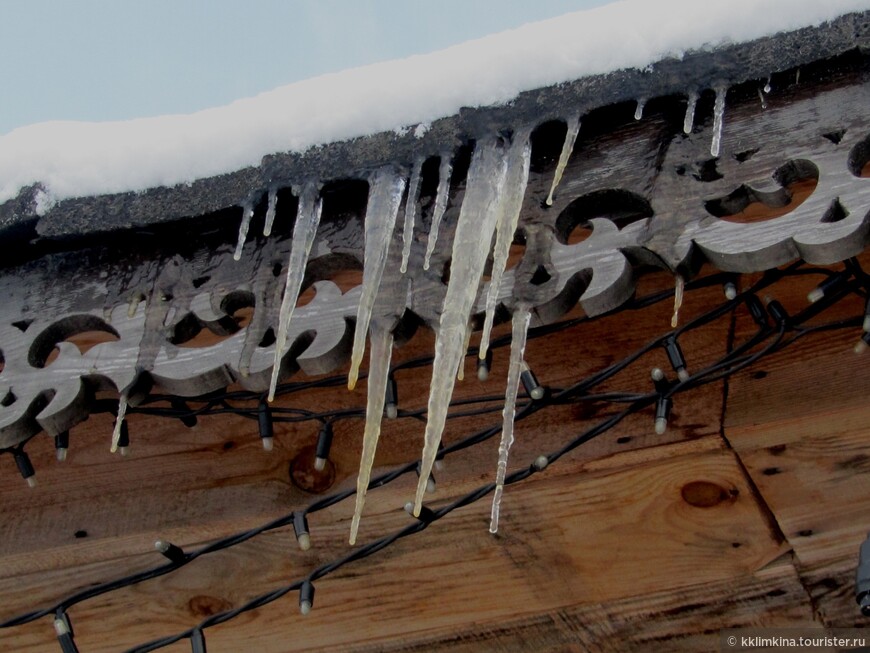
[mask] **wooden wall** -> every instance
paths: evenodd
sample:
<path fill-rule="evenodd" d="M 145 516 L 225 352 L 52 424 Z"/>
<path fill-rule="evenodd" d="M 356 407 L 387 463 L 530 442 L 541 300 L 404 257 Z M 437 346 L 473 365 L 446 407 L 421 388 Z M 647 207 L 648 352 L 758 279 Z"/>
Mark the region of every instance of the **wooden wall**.
<path fill-rule="evenodd" d="M 669 431 L 656 437 L 651 412 L 636 415 L 540 474 L 506 490 L 499 535 L 488 534 L 489 500 L 461 509 L 424 531 L 318 582 L 315 608 L 307 618 L 299 615 L 296 594 L 207 632 L 209 651 L 518 651 L 642 651 L 667 641 L 667 650 L 713 650 L 719 628 L 749 625 L 864 625 L 852 594 L 858 546 L 870 528 L 870 410 L 866 407 L 870 359 L 852 353 L 857 329 L 814 335 L 730 379 L 677 396 Z M 126 460 L 109 454 L 111 420 L 104 414 L 73 430 L 69 461 L 57 465 L 50 440 L 41 435 L 27 447 L 38 470 L 39 486 L 31 491 L 20 479 L 10 456 L 0 456 L 0 619 L 49 603 L 75 589 L 158 563 L 152 542 L 161 536 L 187 548 L 256 525 L 313 500 L 290 480 L 289 465 L 309 466 L 318 429 L 310 424 L 278 427 L 275 451 L 263 452 L 252 421 L 228 417 L 203 418 L 190 430 L 174 420 L 131 416 L 132 455 Z M 115 651 L 181 630 L 346 552 L 352 500 L 311 516 L 313 549 L 302 553 L 288 529 L 275 530 L 239 547 L 200 560 L 169 576 L 89 601 L 70 611 L 82 652 Z M 562 386 L 619 358 L 668 329 L 672 306 L 666 302 L 639 312 L 624 312 L 529 343 L 527 359 L 543 383 Z M 610 409 L 598 404 L 546 409 L 518 425 L 511 467 L 523 466 L 607 414 Z M 447 460 L 431 504 L 438 505 L 494 478 L 497 442 L 493 441 Z M 682 344 L 691 367 L 713 360 L 755 328 L 744 309 L 684 338 Z M 359 542 L 365 542 L 409 522 L 401 506 L 413 496 L 414 475 L 370 494 Z M 419 421 L 386 422 L 377 463 L 383 469 L 418 457 L 424 428 Z M 339 423 L 333 450 L 335 481 L 327 492 L 354 484 L 363 426 L 360 420 Z M 0 633 L 0 649 L 33 652 L 57 649 L 50 618 Z M 456 396 L 503 393 L 507 350 L 500 349 L 488 382 L 476 381 L 471 360 Z M 613 389 L 649 390 L 649 368 L 668 363 L 658 349 L 608 384 Z M 353 393 L 337 388 L 300 394 L 306 408 L 364 405 L 365 383 Z M 398 372 L 401 408 L 425 406 L 429 370 Z M 682 311 L 684 321 L 722 301 L 721 288 L 689 292 Z M 774 293 L 791 310 L 804 306 L 813 279 L 801 278 Z M 432 334 L 420 332 L 394 356 L 398 361 L 431 350 Z M 450 421 L 446 441 L 501 417 L 495 415 Z M 639 295 L 673 282 L 659 272 L 641 280 Z M 837 309 L 839 316 L 860 314 L 864 307 L 856 297 Z M 185 641 L 166 650 L 191 650 Z"/>

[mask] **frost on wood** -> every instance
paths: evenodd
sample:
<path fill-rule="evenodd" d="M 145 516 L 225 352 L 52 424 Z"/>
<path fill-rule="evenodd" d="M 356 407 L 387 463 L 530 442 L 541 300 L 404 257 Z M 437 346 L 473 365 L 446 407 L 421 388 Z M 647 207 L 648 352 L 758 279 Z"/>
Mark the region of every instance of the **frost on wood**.
<path fill-rule="evenodd" d="M 279 314 L 279 324 L 276 338 L 274 364 L 272 369 L 268 399 L 273 402 L 277 383 L 281 368 L 281 361 L 286 348 L 288 328 L 296 305 L 303 281 L 308 258 L 320 220 L 322 209 L 322 199 L 318 199 L 318 188 L 316 183 L 308 183 L 303 189 L 299 198 L 296 221 L 294 227 L 291 251 L 287 265 L 284 292 Z"/>
<path fill-rule="evenodd" d="M 355 544 L 362 512 L 364 506 L 379 437 L 384 408 L 386 390 L 389 373 L 393 340 L 392 333 L 382 325 L 376 324 L 371 328 L 370 340 L 370 364 L 367 379 L 367 394 L 366 417 L 360 466 L 358 474 L 354 513 L 352 520 L 349 539 L 351 545 Z"/>
<path fill-rule="evenodd" d="M 514 426 L 515 408 L 520 379 L 524 364 L 524 353 L 531 314 L 528 307 L 518 307 L 513 316 L 512 323 L 512 339 L 508 375 L 503 412 L 502 431 L 498 454 L 496 482 L 491 511 L 491 521 L 489 529 L 491 533 L 496 533 L 498 529 L 500 507 L 505 481 L 509 451 L 514 441 Z"/>
<path fill-rule="evenodd" d="M 478 357 L 483 361 L 486 357 L 501 282 L 507 262 L 512 241 L 517 228 L 528 181 L 531 155 L 530 131 L 526 129 L 517 133 L 508 153 L 509 165 L 505 191 L 500 199 L 491 277 L 486 297 L 486 311 Z"/>
<path fill-rule="evenodd" d="M 427 413 L 428 417 L 419 479 L 414 506 L 414 515 L 419 516 L 426 487 L 437 453 L 444 427 L 459 364 L 464 355 L 463 347 L 467 325 L 483 272 L 505 185 L 508 161 L 504 147 L 498 139 L 478 142 L 469 169 L 466 193 L 460 211 L 452 248 L 451 273 L 437 332 Z"/>
<path fill-rule="evenodd" d="M 424 271 L 429 269 L 431 256 L 435 249 L 437 241 L 440 224 L 446 210 L 447 205 L 452 174 L 452 164 L 450 155 L 445 153 L 441 155 L 441 160 L 439 170 L 439 181 L 436 193 L 436 198 L 428 238 L 423 267 Z"/>
<path fill-rule="evenodd" d="M 353 389 L 356 384 L 365 346 L 365 340 L 369 325 L 372 309 L 383 274 L 399 208 L 405 188 L 405 178 L 396 170 L 388 165 L 375 172 L 371 184 L 365 218 L 365 250 L 362 288 L 355 328 L 350 370 L 348 377 L 348 388 Z"/>

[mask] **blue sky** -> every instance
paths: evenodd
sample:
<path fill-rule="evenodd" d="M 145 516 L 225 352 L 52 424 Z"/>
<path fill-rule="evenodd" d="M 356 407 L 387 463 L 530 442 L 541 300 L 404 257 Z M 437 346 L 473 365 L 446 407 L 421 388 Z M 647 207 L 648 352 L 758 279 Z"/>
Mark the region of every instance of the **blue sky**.
<path fill-rule="evenodd" d="M 314 0 L 0 0 L 0 75 L 4 89 L 0 99 L 0 135 L 20 126 L 47 120 L 117 120 L 171 113 L 186 113 L 223 104 L 302 79 L 355 66 L 436 50 L 459 42 L 580 9 L 606 4 L 606 0 Z"/>

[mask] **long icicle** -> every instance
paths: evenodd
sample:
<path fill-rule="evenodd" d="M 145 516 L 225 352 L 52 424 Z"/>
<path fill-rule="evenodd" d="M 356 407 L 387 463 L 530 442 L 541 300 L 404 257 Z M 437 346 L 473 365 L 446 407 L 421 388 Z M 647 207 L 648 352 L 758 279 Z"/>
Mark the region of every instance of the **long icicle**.
<path fill-rule="evenodd" d="M 290 254 L 287 265 L 284 293 L 279 313 L 279 323 L 275 345 L 275 357 L 271 377 L 268 401 L 273 402 L 280 370 L 280 364 L 286 348 L 289 325 L 300 293 L 308 258 L 320 221 L 322 210 L 322 199 L 318 199 L 318 188 L 316 183 L 308 183 L 303 188 L 299 199 L 296 220 L 294 227 Z"/>
<path fill-rule="evenodd" d="M 545 202 L 547 206 L 552 206 L 554 194 L 562 178 L 563 174 L 575 145 L 576 139 L 579 133 L 581 124 L 580 114 L 576 113 L 567 120 L 567 131 L 560 156 L 549 192 Z"/>
<path fill-rule="evenodd" d="M 386 263 L 388 251 L 401 201 L 405 188 L 405 178 L 390 166 L 386 166 L 375 172 L 371 185 L 365 217 L 365 253 L 362 290 L 358 307 L 350 369 L 348 376 L 348 389 L 353 390 L 358 379 L 359 369 L 365 349 L 365 341 L 371 317 L 371 313 Z"/>
<path fill-rule="evenodd" d="M 417 207 L 420 191 L 420 183 L 422 168 L 424 162 L 424 158 L 419 158 L 415 163 L 409 185 L 409 190 L 404 215 L 402 260 L 400 268 L 400 272 L 404 274 L 406 272 L 413 238 L 413 232 L 416 219 Z"/>
<path fill-rule="evenodd" d="M 495 490 L 492 503 L 491 514 L 490 532 L 495 534 L 498 530 L 500 507 L 505 481 L 509 452 L 514 440 L 514 422 L 516 401 L 524 359 L 524 353 L 531 314 L 528 308 L 524 306 L 516 309 L 512 321 L 512 337 L 509 368 L 503 412 L 503 420 L 501 438 L 499 448 Z"/>
<path fill-rule="evenodd" d="M 263 232 L 263 236 L 267 237 L 271 235 L 277 207 L 277 190 L 275 187 L 271 187 L 268 192 L 268 203 Z"/>
<path fill-rule="evenodd" d="M 449 191 L 452 174 L 452 162 L 449 154 L 441 154 L 441 161 L 439 169 L 439 183 L 437 188 L 435 206 L 434 204 L 433 215 L 428 236 L 427 246 L 424 259 L 423 269 L 428 271 L 430 264 L 430 260 L 436 245 L 441 221 L 446 210 L 449 195 Z"/>
<path fill-rule="evenodd" d="M 506 267 L 512 241 L 518 225 L 524 195 L 529 176 L 531 148 L 529 129 L 517 134 L 512 148 L 521 148 L 521 164 L 512 166 L 509 171 L 504 194 L 500 204 L 501 209 L 496 229 L 496 242 L 494 246 L 492 272 L 486 299 L 486 310 L 479 351 L 480 361 L 486 358 L 501 281 Z"/>
<path fill-rule="evenodd" d="M 370 334 L 370 362 L 367 380 L 367 404 L 361 461 L 358 476 L 354 514 L 352 520 L 349 541 L 350 545 L 355 545 L 361 516 L 364 506 L 379 437 L 384 408 L 386 389 L 390 366 L 393 340 L 392 333 L 382 326 L 374 324 Z"/>
<path fill-rule="evenodd" d="M 236 262 L 240 260 L 246 240 L 254 210 L 252 202 L 249 201 L 244 204 L 242 218 L 239 228 L 237 242 L 233 257 Z"/>
<path fill-rule="evenodd" d="M 458 219 L 452 249 L 451 276 L 446 293 L 437 333 L 428 404 L 424 446 L 413 513 L 419 517 L 427 484 L 440 444 L 460 359 L 465 354 L 462 350 L 466 329 L 482 275 L 499 211 L 499 200 L 504 190 L 508 161 L 507 154 L 497 139 L 478 142 L 469 168 L 467 188 Z"/>

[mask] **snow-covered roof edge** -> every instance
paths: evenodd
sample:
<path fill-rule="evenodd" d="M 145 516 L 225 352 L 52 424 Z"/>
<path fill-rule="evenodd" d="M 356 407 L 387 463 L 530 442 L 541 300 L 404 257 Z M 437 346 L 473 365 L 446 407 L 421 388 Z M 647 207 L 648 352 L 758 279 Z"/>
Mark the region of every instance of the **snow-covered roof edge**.
<path fill-rule="evenodd" d="M 539 122 L 627 100 L 679 93 L 720 83 L 735 84 L 867 46 L 870 35 L 870 11 L 841 16 L 818 27 L 807 27 L 744 43 L 719 43 L 715 49 L 703 49 L 661 59 L 649 65 L 596 74 L 514 94 L 511 101 L 475 108 L 459 108 L 456 113 L 429 123 L 402 124 L 410 129 L 386 129 L 374 134 L 281 154 L 277 147 L 263 149 L 266 153 L 253 164 L 233 172 L 178 181 L 169 180 L 155 188 L 93 194 L 59 202 L 45 210 L 46 195 L 36 186 L 31 186 L 0 206 L 0 234 L 25 223 L 36 228 L 39 234 L 51 237 L 109 230 L 171 220 L 242 204 L 255 189 L 263 190 L 276 183 L 289 183 L 312 177 L 327 179 L 356 176 L 387 162 L 410 163 L 416 156 L 438 154 L 478 135 L 532 121 Z M 15 170 L 9 148 L 0 148 L 0 176 L 8 177 Z M 144 169 L 150 164 L 172 168 L 172 162 L 150 161 L 140 151 L 127 154 Z M 525 29 L 553 22 L 547 21 L 507 33 L 520 44 Z M 804 1 L 787 3 L 770 0 L 760 4 L 803 7 Z M 870 1 L 842 1 L 831 5 L 870 5 Z M 7 146 L 9 138 L 26 130 L 18 130 L 0 139 L 0 146 Z M 50 192 L 65 196 L 47 181 Z M 385 107 L 392 98 L 380 92 Z M 813 19 L 820 10 L 816 7 L 808 16 Z M 146 121 L 129 121 L 126 125 L 140 125 Z M 730 7 L 736 13 L 741 9 L 731 2 Z M 61 169 L 65 161 L 51 163 Z M 38 178 L 42 184 L 52 176 Z M 246 119 L 257 120 L 255 113 Z M 160 135 L 149 132 L 150 139 Z"/>

